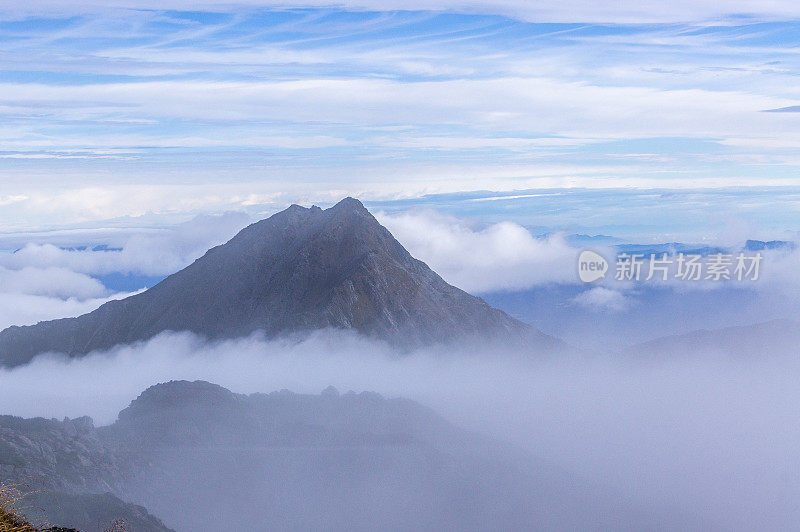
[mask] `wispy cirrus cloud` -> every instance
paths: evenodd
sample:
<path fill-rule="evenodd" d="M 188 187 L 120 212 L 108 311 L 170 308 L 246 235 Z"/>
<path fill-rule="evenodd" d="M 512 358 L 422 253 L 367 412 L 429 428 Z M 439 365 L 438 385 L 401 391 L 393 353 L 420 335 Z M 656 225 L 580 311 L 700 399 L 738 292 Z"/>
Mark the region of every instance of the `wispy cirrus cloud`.
<path fill-rule="evenodd" d="M 789 106 L 780 108 L 763 110 L 765 112 L 782 113 L 800 113 L 800 106 Z"/>
<path fill-rule="evenodd" d="M 750 18 L 761 20 L 796 18 L 800 16 L 800 11 L 794 2 L 783 0 L 764 3 L 755 0 L 714 2 L 708 0 L 696 1 L 680 0 L 667 5 L 653 0 L 637 1 L 629 0 L 611 3 L 599 3 L 582 0 L 530 2 L 522 0 L 492 0 L 479 3 L 467 0 L 349 0 L 334 2 L 330 0 L 304 0 L 300 2 L 283 0 L 239 0 L 233 1 L 207 0 L 169 0 L 158 2 L 151 0 L 113 0 L 100 3 L 95 1 L 70 3 L 51 0 L 37 0 L 22 6 L 15 6 L 7 10 L 20 13 L 40 12 L 44 10 L 55 10 L 59 12 L 87 12 L 106 11 L 110 8 L 141 9 L 207 10 L 211 11 L 228 10 L 232 8 L 328 8 L 332 7 L 371 11 L 426 10 L 513 16 L 527 21 L 566 22 L 578 20 L 582 22 L 629 23 L 651 23 L 717 21 L 732 18 Z"/>
<path fill-rule="evenodd" d="M 151 9 L 138 2 L 82 7 L 63 3 L 51 12 L 35 1 L 23 16 L 8 15 L 0 26 L 0 70 L 1 168 L 6 186 L 2 198 L 27 198 L 0 204 L 6 230 L 40 228 L 126 216 L 187 216 L 236 208 L 239 197 L 283 195 L 286 201 L 322 201 L 348 194 L 375 199 L 445 192 L 575 186 L 705 187 L 791 184 L 800 162 L 792 147 L 800 142 L 793 114 L 760 111 L 792 108 L 800 99 L 794 80 L 800 44 L 790 29 L 791 5 L 684 4 L 675 6 L 538 4 L 503 2 L 479 6 L 454 3 L 410 3 L 388 12 L 392 3 L 351 3 L 336 7 L 298 9 L 272 4 L 201 4 L 190 12 L 178 1 Z M 653 24 L 626 24 L 646 11 Z M 552 23 L 558 13 L 579 13 L 565 23 Z M 170 206 L 162 193 L 147 195 L 147 186 L 169 191 Z M 87 210 L 69 198 L 93 199 Z M 267 200 L 260 211 L 275 207 Z"/>

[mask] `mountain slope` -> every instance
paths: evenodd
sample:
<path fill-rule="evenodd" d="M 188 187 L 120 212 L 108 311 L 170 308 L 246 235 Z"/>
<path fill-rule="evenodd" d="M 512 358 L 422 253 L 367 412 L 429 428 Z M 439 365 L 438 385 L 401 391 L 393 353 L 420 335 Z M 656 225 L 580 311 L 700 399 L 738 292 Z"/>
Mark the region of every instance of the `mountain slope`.
<path fill-rule="evenodd" d="M 12 366 L 25 363 L 38 353 L 50 351 L 64 352 L 71 356 L 147 339 L 165 330 L 191 331 L 210 338 L 231 338 L 262 330 L 270 337 L 330 327 L 351 329 L 402 348 L 410 348 L 464 338 L 501 339 L 541 348 L 556 345 L 556 341 L 446 282 L 422 262 L 412 257 L 358 201 L 349 197 L 329 209 L 292 207 L 245 228 L 227 243 L 209 250 L 202 258 L 143 293 L 107 304 L 81 317 L 49 321 L 26 327 L 12 327 L 0 332 L 0 364 Z"/>
<path fill-rule="evenodd" d="M 16 508 L 33 523 L 48 522 L 84 531 L 104 530 L 115 520 L 123 518 L 130 529 L 140 532 L 171 532 L 164 524 L 141 507 L 123 501 L 109 492 L 121 494 L 126 484 L 124 479 L 136 468 L 136 463 L 122 446 L 110 446 L 102 441 L 90 418 L 66 419 L 61 421 L 38 418 L 29 419 L 0 415 L 0 485 L 17 486 L 24 494 Z"/>
<path fill-rule="evenodd" d="M 315 396 L 284 391 L 244 396 L 207 382 L 175 381 L 150 387 L 120 413 L 114 425 L 95 428 L 88 419 L 65 421 L 1 419 L 0 444 L 15 450 L 9 461 L 24 457 L 24 464 L 0 468 L 1 476 L 13 482 L 32 476 L 62 493 L 112 492 L 115 496 L 147 508 L 175 530 L 196 532 L 286 530 L 523 530 L 654 529 L 654 520 L 606 489 L 597 487 L 505 444 L 455 427 L 430 409 L 407 399 L 388 398 L 369 392 L 340 394 L 332 387 Z M 38 450 L 37 440 L 55 450 L 56 460 Z M 75 503 L 57 496 L 66 511 Z M 58 515 L 66 523 L 76 522 L 73 515 Z"/>

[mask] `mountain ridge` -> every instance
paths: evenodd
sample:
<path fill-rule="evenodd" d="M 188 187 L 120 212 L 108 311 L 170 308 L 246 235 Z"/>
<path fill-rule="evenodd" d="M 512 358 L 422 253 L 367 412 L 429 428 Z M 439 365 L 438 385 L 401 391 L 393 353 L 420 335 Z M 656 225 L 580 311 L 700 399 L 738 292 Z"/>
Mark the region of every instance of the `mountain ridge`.
<path fill-rule="evenodd" d="M 628 507 L 628 503 L 511 445 L 454 425 L 430 408 L 410 399 L 383 396 L 374 392 L 340 393 L 329 387 L 319 394 L 301 394 L 284 390 L 267 393 L 240 394 L 206 381 L 172 381 L 148 387 L 123 410 L 113 424 L 96 428 L 88 417 L 65 421 L 0 417 L 0 476 L 14 483 L 29 478 L 53 496 L 41 506 L 48 513 L 66 497 L 95 497 L 106 492 L 132 504 L 127 511 L 153 524 L 149 527 L 132 526 L 132 530 L 212 532 L 238 530 L 490 530 L 502 523 L 506 529 L 582 530 L 601 527 L 597 519 L 628 529 L 652 529 L 654 519 Z M 58 519 L 69 525 L 83 516 L 71 511 Z M 63 510 L 73 509 L 71 499 Z"/>
<path fill-rule="evenodd" d="M 226 243 L 210 249 L 200 258 L 143 293 L 110 302 L 83 316 L 42 322 L 32 326 L 10 327 L 0 332 L 0 365 L 13 366 L 23 364 L 43 352 L 62 352 L 73 357 L 149 339 L 164 331 L 190 331 L 210 339 L 241 337 L 260 329 L 270 338 L 328 328 L 352 329 L 363 335 L 385 341 L 403 350 L 467 339 L 495 340 L 536 349 L 558 347 L 558 341 L 488 305 L 485 301 L 446 283 L 439 275 L 413 256 L 382 226 L 356 198 L 346 198 L 328 209 L 295 205 L 247 227 Z"/>
<path fill-rule="evenodd" d="M 629 347 L 624 352 L 638 357 L 650 354 L 665 355 L 681 355 L 686 356 L 702 353 L 707 355 L 716 354 L 745 358 L 756 356 L 763 356 L 768 353 L 779 352 L 797 345 L 800 340 L 800 322 L 788 319 L 774 319 L 753 324 L 732 326 L 715 329 L 699 329 L 683 333 L 658 337 Z"/>

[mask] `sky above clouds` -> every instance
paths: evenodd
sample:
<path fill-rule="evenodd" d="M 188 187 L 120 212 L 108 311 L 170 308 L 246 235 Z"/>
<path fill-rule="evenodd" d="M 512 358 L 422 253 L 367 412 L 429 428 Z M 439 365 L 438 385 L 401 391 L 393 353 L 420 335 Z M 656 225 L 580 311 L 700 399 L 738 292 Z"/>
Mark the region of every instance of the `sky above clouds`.
<path fill-rule="evenodd" d="M 623 3 L 557 2 L 360 1 L 339 3 L 207 2 L 121 0 L 101 3 L 37 2 L 0 9 L 0 232 L 107 225 L 158 226 L 183 221 L 197 214 L 237 210 L 261 217 L 293 202 L 326 204 L 349 194 L 373 201 L 424 201 L 430 195 L 537 190 L 579 190 L 585 206 L 606 206 L 609 191 L 650 189 L 734 191 L 743 212 L 768 196 L 785 204 L 785 214 L 769 218 L 769 231 L 793 230 L 800 205 L 785 195 L 796 193 L 800 140 L 796 18 L 800 9 L 788 2 L 627 2 Z M 499 202 L 485 201 L 478 215 L 495 218 L 504 212 Z M 687 217 L 671 228 L 666 220 L 651 230 L 679 232 Z M 614 227 L 613 212 L 593 226 Z M 757 225 L 759 214 L 754 214 L 737 224 Z M 559 229 L 570 220 L 555 219 L 549 227 Z M 711 206 L 705 216 L 720 215 Z"/>

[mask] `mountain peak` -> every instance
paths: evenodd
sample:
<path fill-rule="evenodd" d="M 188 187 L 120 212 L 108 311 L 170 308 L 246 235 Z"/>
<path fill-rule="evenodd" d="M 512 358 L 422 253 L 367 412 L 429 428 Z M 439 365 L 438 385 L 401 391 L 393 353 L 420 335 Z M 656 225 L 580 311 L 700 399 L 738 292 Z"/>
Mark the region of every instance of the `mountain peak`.
<path fill-rule="evenodd" d="M 330 208 L 337 211 L 344 210 L 354 212 L 364 213 L 368 213 L 367 209 L 364 206 L 361 201 L 355 198 L 351 197 L 346 197 Z"/>
<path fill-rule="evenodd" d="M 0 365 L 21 365 L 42 351 L 64 352 L 72 356 L 144 340 L 166 331 L 191 331 L 207 338 L 235 338 L 260 330 L 270 337 L 299 334 L 325 328 L 348 329 L 406 350 L 460 339 L 509 340 L 536 347 L 553 346 L 556 341 L 451 285 L 414 257 L 354 198 L 346 198 L 327 210 L 296 205 L 247 227 L 227 243 L 209 250 L 204 256 L 147 291 L 122 300 L 109 302 L 91 313 L 76 318 L 50 321 L 27 327 L 13 327 L 0 332 Z"/>
<path fill-rule="evenodd" d="M 224 387 L 204 381 L 189 381 L 181 380 L 157 384 L 148 388 L 132 401 L 128 407 L 119 413 L 120 421 L 128 421 L 138 418 L 177 408 L 218 406 L 235 403 L 236 396 Z"/>

